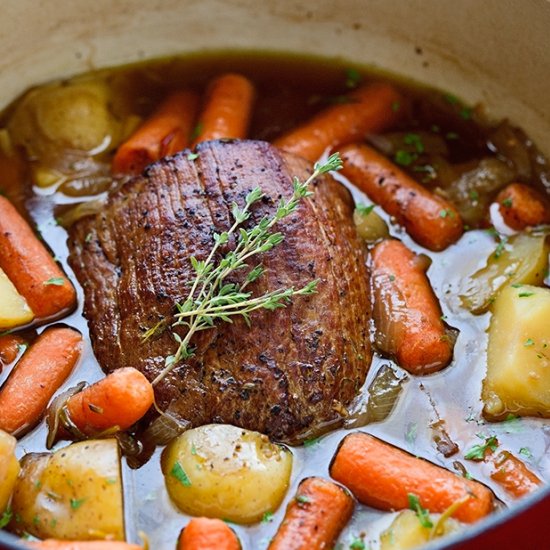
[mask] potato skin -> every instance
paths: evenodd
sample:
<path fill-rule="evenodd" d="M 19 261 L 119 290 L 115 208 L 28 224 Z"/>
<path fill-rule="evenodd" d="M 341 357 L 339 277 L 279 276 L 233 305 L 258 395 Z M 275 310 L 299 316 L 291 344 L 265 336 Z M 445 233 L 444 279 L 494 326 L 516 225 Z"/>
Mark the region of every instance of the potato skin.
<path fill-rule="evenodd" d="M 6 510 L 14 488 L 20 469 L 19 463 L 14 454 L 16 439 L 0 429 L 0 516 Z"/>
<path fill-rule="evenodd" d="M 124 536 L 120 458 L 116 439 L 82 441 L 72 444 L 53 453 L 30 453 L 22 459 L 22 472 L 18 479 L 12 501 L 13 518 L 9 529 L 19 534 L 26 532 L 40 538 L 52 538 L 68 540 L 85 540 L 104 539 L 123 540 Z"/>
<path fill-rule="evenodd" d="M 266 435 L 228 425 L 212 424 L 190 430 L 175 439 L 165 450 L 162 456 L 162 467 L 168 492 L 174 503 L 183 511 L 192 515 L 226 519 L 236 523 L 249 524 L 260 520 L 265 512 L 276 511 L 288 488 L 292 466 L 292 454 L 284 447 L 270 442 Z M 182 470 L 187 479 L 181 475 Z"/>

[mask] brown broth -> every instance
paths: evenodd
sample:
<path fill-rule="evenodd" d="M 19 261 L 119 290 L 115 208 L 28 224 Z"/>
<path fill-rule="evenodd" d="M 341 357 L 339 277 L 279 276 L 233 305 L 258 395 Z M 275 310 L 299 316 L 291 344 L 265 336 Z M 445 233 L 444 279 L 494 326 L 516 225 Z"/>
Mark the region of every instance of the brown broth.
<path fill-rule="evenodd" d="M 500 447 L 517 455 L 522 448 L 530 449 L 531 457 L 521 457 L 534 472 L 546 481 L 550 481 L 550 425 L 542 419 L 526 418 L 492 424 L 484 423 L 481 414 L 481 384 L 485 374 L 488 314 L 476 316 L 453 307 L 452 297 L 458 281 L 481 266 L 495 245 L 493 237 L 482 229 L 468 231 L 457 244 L 440 253 L 426 251 L 413 242 L 399 227 L 391 226 L 391 232 L 413 250 L 427 254 L 433 261 L 428 273 L 449 325 L 459 330 L 453 363 L 440 373 L 424 377 L 409 376 L 394 411 L 385 421 L 368 425 L 361 429 L 451 470 L 455 461 L 459 460 L 476 479 L 488 485 L 505 505 L 512 504 L 511 499 L 490 479 L 487 465 L 462 459 L 463 453 L 480 441 L 477 434 L 498 435 Z M 259 91 L 250 134 L 251 138 L 270 140 L 346 93 L 346 71 L 350 68 L 359 69 L 365 79 L 389 79 L 388 75 L 376 75 L 339 60 L 241 53 L 197 56 L 157 61 L 78 77 L 104 79 L 115 92 L 116 100 L 112 105 L 113 111 L 122 117 L 134 112 L 145 117 L 169 90 L 185 85 L 200 91 L 211 77 L 225 71 L 240 72 L 252 78 Z M 409 99 L 411 106 L 409 114 L 397 130 L 436 132 L 446 137 L 450 160 L 454 163 L 464 163 L 493 155 L 486 144 L 492 127 L 483 123 L 480 108 L 471 112 L 440 92 L 422 88 L 391 78 Z M 123 466 L 128 541 L 139 542 L 138 531 L 146 532 L 153 549 L 173 548 L 179 532 L 189 519 L 169 501 L 160 469 L 160 448 L 148 463 L 136 470 Z M 36 225 L 42 237 L 78 288 L 79 309 L 61 321 L 87 335 L 87 325 L 82 313 L 82 291 L 67 263 L 66 231 L 56 223 L 55 217 L 63 205 L 83 200 L 32 186 L 27 161 L 21 160 L 17 169 L 7 168 L 0 154 L 0 188 Z M 285 500 L 270 522 L 247 527 L 232 525 L 246 550 L 265 548 L 282 520 L 288 500 L 292 498 L 301 479 L 313 475 L 328 476 L 328 467 L 338 445 L 348 431 L 337 429 L 310 445 L 293 448 L 294 460 L 292 483 Z M 394 515 L 359 505 L 352 520 L 339 539 L 345 549 L 362 532 L 375 549 L 378 534 L 389 524 Z M 64 386 L 69 387 L 83 380 L 93 382 L 103 376 L 86 337 L 86 348 L 81 362 Z M 444 418 L 449 436 L 460 448 L 459 453 L 448 458 L 437 452 L 430 424 Z M 46 429 L 43 423 L 19 441 L 18 454 L 45 450 Z M 393 363 L 375 354 L 364 388 L 368 387 L 380 365 Z M 1 117 L 0 126 L 4 125 L 13 111 L 13 105 Z M 351 188 L 357 201 L 368 202 L 360 192 Z M 8 366 L 0 375 L 0 385 L 6 379 L 10 371 Z M 364 399 L 364 390 L 355 405 L 358 409 Z M 378 212 L 389 221 L 387 216 L 377 207 Z M 60 448 L 68 443 L 62 442 L 55 448 Z"/>

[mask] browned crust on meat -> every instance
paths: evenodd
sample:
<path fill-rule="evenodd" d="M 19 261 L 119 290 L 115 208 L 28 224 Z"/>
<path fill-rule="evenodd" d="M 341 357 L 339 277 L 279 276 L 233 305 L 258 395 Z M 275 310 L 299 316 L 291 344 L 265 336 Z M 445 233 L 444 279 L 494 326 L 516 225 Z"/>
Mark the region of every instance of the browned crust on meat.
<path fill-rule="evenodd" d="M 368 277 L 363 248 L 352 224 L 353 202 L 347 190 L 327 175 L 313 182 L 314 196 L 302 202 L 298 210 L 278 227 L 286 241 L 260 258 L 268 272 L 251 288 L 255 294 L 290 286 L 299 287 L 314 279 L 320 279 L 317 295 L 298 298 L 284 310 L 254 312 L 251 329 L 240 319 L 231 325 L 221 322 L 195 339 L 196 357 L 174 369 L 156 388 L 157 403 L 195 426 L 210 422 L 225 422 L 262 432 L 283 440 L 339 418 L 363 384 L 371 359 L 368 331 L 369 310 Z M 245 195 L 258 184 L 267 196 L 253 211 L 253 221 L 273 212 L 280 198 L 292 194 L 292 175 L 304 179 L 311 169 L 304 161 L 283 153 L 267 143 L 250 141 L 213 141 L 198 146 L 198 159 L 188 160 L 187 151 L 149 166 L 143 176 L 133 179 L 111 195 L 102 213 L 79 221 L 69 232 L 70 263 L 84 289 L 86 314 L 96 357 L 106 372 L 122 367 L 134 366 L 152 380 L 163 367 L 165 357 L 175 352 L 176 344 L 168 332 L 143 343 L 143 332 L 173 312 L 174 302 L 183 298 L 193 277 L 189 257 L 205 258 L 212 246 L 212 233 L 226 230 L 231 223 L 229 206 L 234 201 L 242 205 Z"/>

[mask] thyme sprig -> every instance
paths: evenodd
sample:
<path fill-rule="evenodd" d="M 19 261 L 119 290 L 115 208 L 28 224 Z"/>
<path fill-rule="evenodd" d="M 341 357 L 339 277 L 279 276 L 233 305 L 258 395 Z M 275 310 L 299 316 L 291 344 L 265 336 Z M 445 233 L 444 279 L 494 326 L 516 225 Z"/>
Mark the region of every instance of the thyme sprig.
<path fill-rule="evenodd" d="M 282 199 L 272 217 L 265 216 L 252 228 L 246 229 L 241 226 L 251 217 L 251 207 L 265 196 L 258 186 L 247 194 L 243 208 L 234 202 L 230 208 L 234 222 L 227 231 L 213 234 L 214 244 L 207 258 L 203 261 L 191 256 L 190 261 L 196 276 L 185 300 L 176 304 L 176 312 L 171 325 L 173 329 L 183 326 L 187 329 L 183 338 L 174 329 L 171 334 L 178 344 L 175 354 L 166 357 L 164 368 L 154 380 L 153 385 L 161 381 L 178 363 L 195 356 L 195 349 L 191 344 L 192 338 L 199 332 L 212 328 L 218 320 L 231 323 L 234 316 L 241 316 L 250 327 L 252 312 L 261 309 L 272 311 L 286 306 L 294 297 L 309 295 L 316 292 L 318 281 L 313 280 L 301 288 L 281 288 L 256 296 L 247 290 L 248 285 L 259 279 L 265 271 L 261 263 L 251 267 L 251 263 L 255 256 L 267 252 L 284 241 L 283 233 L 271 231 L 275 225 L 296 211 L 301 200 L 311 195 L 308 187 L 314 179 L 327 172 L 341 169 L 342 163 L 339 154 L 335 153 L 323 163 L 316 163 L 312 174 L 303 182 L 293 177 L 293 194 L 287 199 Z M 233 236 L 237 245 L 218 261 L 214 260 L 220 248 L 230 242 Z M 228 282 L 227 277 L 239 270 L 248 270 L 241 283 Z M 143 340 L 148 339 L 167 326 L 162 321 L 144 333 Z"/>

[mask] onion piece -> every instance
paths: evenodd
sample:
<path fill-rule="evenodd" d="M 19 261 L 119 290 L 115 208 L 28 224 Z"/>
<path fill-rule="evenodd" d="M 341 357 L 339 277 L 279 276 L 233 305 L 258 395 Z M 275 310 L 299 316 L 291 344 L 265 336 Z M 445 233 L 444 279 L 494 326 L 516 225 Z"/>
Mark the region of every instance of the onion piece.
<path fill-rule="evenodd" d="M 67 413 L 66 406 L 68 400 L 74 395 L 82 391 L 87 386 L 86 382 L 82 382 L 77 385 L 67 390 L 56 396 L 48 408 L 46 416 L 46 421 L 48 429 L 48 433 L 46 445 L 46 449 L 51 449 L 58 439 L 59 429 L 61 427 L 71 433 L 76 433 L 79 439 L 85 439 L 85 437 L 71 421 Z"/>
<path fill-rule="evenodd" d="M 389 365 L 382 365 L 377 372 L 368 389 L 368 401 L 364 410 L 358 414 L 351 417 L 345 423 L 345 428 L 358 428 L 374 422 L 380 422 L 386 419 L 392 412 L 403 389 L 404 383 L 408 380 L 408 376 L 404 373 L 398 372 Z"/>
<path fill-rule="evenodd" d="M 504 162 L 495 158 L 481 159 L 477 167 L 462 174 L 454 183 L 442 190 L 442 194 L 457 207 L 465 223 L 471 226 L 477 226 L 487 214 L 489 205 L 495 194 L 516 178 L 515 172 Z"/>
<path fill-rule="evenodd" d="M 89 215 L 93 215 L 99 213 L 102 209 L 105 203 L 105 199 L 98 199 L 94 200 L 83 202 L 59 215 L 55 215 L 60 226 L 66 229 L 68 229 L 76 222 L 80 219 Z"/>

